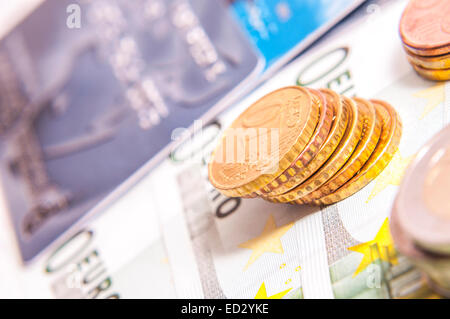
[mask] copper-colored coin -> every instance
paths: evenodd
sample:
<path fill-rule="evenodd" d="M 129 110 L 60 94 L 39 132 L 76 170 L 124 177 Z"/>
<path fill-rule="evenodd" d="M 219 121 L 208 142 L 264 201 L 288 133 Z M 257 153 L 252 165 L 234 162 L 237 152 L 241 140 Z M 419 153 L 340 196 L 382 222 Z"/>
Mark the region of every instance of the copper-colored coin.
<path fill-rule="evenodd" d="M 369 159 L 355 176 L 333 193 L 312 202 L 317 205 L 321 204 L 328 205 L 342 200 L 352 195 L 364 187 L 379 175 L 388 164 L 394 155 L 398 148 L 402 132 L 402 123 L 397 113 L 394 108 L 385 102 L 377 100 L 371 100 L 376 109 L 378 115 L 382 120 L 382 131 L 380 139 L 375 149 Z"/>
<path fill-rule="evenodd" d="M 413 67 L 418 74 L 423 77 L 430 80 L 437 81 L 445 81 L 450 80 L 450 69 L 442 69 L 438 70 L 428 69 L 415 65 L 413 65 Z"/>
<path fill-rule="evenodd" d="M 285 192 L 297 184 L 286 183 L 300 171 L 304 170 L 307 165 L 314 159 L 329 136 L 333 121 L 334 106 L 327 102 L 326 98 L 324 96 L 320 91 L 309 89 L 312 95 L 314 103 L 319 104 L 320 116 L 313 136 L 306 147 L 294 161 L 287 170 L 286 170 L 273 181 L 255 193 L 263 196 L 269 193 L 273 194 L 277 193 L 280 194 Z"/>
<path fill-rule="evenodd" d="M 411 0 L 404 11 L 400 23 L 400 32 L 403 43 L 416 54 L 429 56 L 430 55 L 436 55 L 450 53 L 450 1 L 446 0 Z"/>
<path fill-rule="evenodd" d="M 272 181 L 291 165 L 308 143 L 314 132 L 319 116 L 319 106 L 313 102 L 310 92 L 306 89 L 294 86 L 279 89 L 266 95 L 252 105 L 240 115 L 224 133 L 221 141 L 215 151 L 209 164 L 209 178 L 212 184 L 226 196 L 241 196 L 250 194 L 263 187 Z"/>
<path fill-rule="evenodd" d="M 450 54 L 444 54 L 444 55 L 424 57 L 416 55 L 412 53 L 408 53 L 407 56 L 408 59 L 411 64 L 416 65 L 423 68 L 430 69 L 434 69 L 438 70 L 443 69 L 449 69 L 450 67 Z"/>
<path fill-rule="evenodd" d="M 434 56 L 445 55 L 450 53 L 450 45 L 433 49 L 425 50 L 418 49 L 411 47 L 408 46 L 404 44 L 403 46 L 407 53 L 411 53 L 418 56 L 425 57 L 430 57 Z"/>
<path fill-rule="evenodd" d="M 336 149 L 329 159 L 324 163 L 321 168 L 308 179 L 291 190 L 283 194 L 269 197 L 271 201 L 283 203 L 296 201 L 306 195 L 314 191 L 327 182 L 345 163 L 349 159 L 356 147 L 362 135 L 363 123 L 363 118 L 357 108 L 356 104 L 352 99 L 342 96 L 343 105 L 347 109 L 350 116 L 348 125 L 344 136 Z"/>
<path fill-rule="evenodd" d="M 375 148 L 381 135 L 382 123 L 382 119 L 376 116 L 376 112 L 375 108 L 371 102 L 360 98 L 353 98 L 357 105 L 364 119 L 364 126 L 361 140 L 359 142 L 357 147 L 350 158 L 345 164 L 333 177 L 317 190 L 300 199 L 301 202 L 308 203 L 316 199 L 318 199 L 335 191 L 343 185 L 355 175 L 368 160 Z"/>

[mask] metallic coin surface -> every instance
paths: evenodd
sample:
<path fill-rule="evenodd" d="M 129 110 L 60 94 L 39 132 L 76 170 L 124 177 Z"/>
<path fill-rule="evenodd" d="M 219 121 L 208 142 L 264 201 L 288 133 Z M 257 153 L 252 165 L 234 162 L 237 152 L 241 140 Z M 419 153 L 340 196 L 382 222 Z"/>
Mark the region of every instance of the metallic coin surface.
<path fill-rule="evenodd" d="M 268 94 L 260 99 L 243 112 L 224 133 L 221 141 L 215 150 L 208 168 L 210 182 L 226 196 L 241 196 L 250 194 L 261 188 L 270 182 L 285 170 L 305 147 L 313 135 L 319 116 L 319 106 L 314 103 L 310 93 L 307 89 L 294 86 L 279 89 Z"/>
<path fill-rule="evenodd" d="M 267 185 L 264 189 L 265 192 L 263 196 L 272 196 L 279 195 L 293 188 L 303 182 L 321 167 L 336 149 L 345 133 L 349 120 L 351 108 L 344 107 L 340 96 L 335 92 L 328 89 L 321 89 L 320 91 L 326 99 L 326 103 L 332 106 L 334 117 L 330 133 L 321 147 L 318 153 L 307 166 L 301 166 L 302 163 L 296 163 L 297 165 L 292 166 L 288 173 L 292 175 L 289 180 L 282 184 L 279 184 L 280 180 L 275 180 L 274 182 Z M 283 185 L 283 188 L 278 188 L 279 185 Z"/>
<path fill-rule="evenodd" d="M 317 205 L 328 205 L 342 200 L 354 194 L 368 184 L 380 174 L 389 163 L 397 150 L 401 138 L 402 130 L 402 124 L 399 115 L 392 106 L 385 102 L 377 100 L 371 100 L 377 111 L 377 115 L 382 119 L 382 131 L 380 139 L 371 156 L 358 173 L 350 180 L 333 193 L 312 202 Z"/>
<path fill-rule="evenodd" d="M 417 66 L 428 69 L 449 69 L 450 67 L 450 54 L 446 54 L 438 56 L 434 56 L 424 57 L 416 55 L 412 53 L 407 53 L 407 57 L 410 63 Z"/>
<path fill-rule="evenodd" d="M 437 56 L 442 55 L 446 55 L 450 53 L 450 45 L 448 46 L 439 47 L 439 48 L 423 50 L 424 49 L 418 49 L 408 46 L 405 43 L 404 46 L 405 50 L 409 53 L 415 54 L 416 56 L 427 57 Z"/>
<path fill-rule="evenodd" d="M 415 65 L 413 65 L 413 67 L 418 74 L 423 77 L 430 80 L 437 81 L 445 81 L 450 80 L 450 69 L 442 69 L 438 70 L 428 69 Z"/>
<path fill-rule="evenodd" d="M 355 102 L 351 99 L 346 97 L 341 97 L 345 108 L 349 109 L 350 119 L 345 134 L 337 148 L 328 160 L 322 165 L 318 171 L 305 181 L 291 190 L 283 194 L 275 196 L 269 196 L 272 201 L 283 203 L 290 202 L 294 202 L 298 204 L 303 204 L 299 199 L 308 194 L 314 191 L 327 182 L 345 163 L 349 159 L 356 147 L 361 137 L 363 128 L 363 118 L 357 107 Z"/>
<path fill-rule="evenodd" d="M 256 192 L 256 194 L 264 196 L 266 194 L 271 192 L 282 193 L 288 191 L 290 186 L 286 184 L 297 172 L 304 169 L 316 156 L 324 144 L 328 137 L 333 123 L 334 107 L 329 103 L 321 92 L 317 90 L 309 89 L 313 98 L 313 102 L 319 105 L 320 116 L 313 136 L 305 148 L 289 167 L 289 168 L 285 171 L 273 181 L 263 188 Z"/>
<path fill-rule="evenodd" d="M 449 53 L 450 43 L 450 1 L 446 0 L 411 0 L 408 4 L 403 13 L 400 23 L 400 33 L 403 43 L 412 49 L 430 55 L 430 53 L 438 51 L 445 47 L 445 52 L 437 54 Z"/>
<path fill-rule="evenodd" d="M 400 253 L 409 259 L 421 270 L 427 275 L 431 282 L 430 287 L 440 294 L 449 297 L 446 292 L 450 291 L 450 272 L 447 271 L 450 269 L 450 256 L 437 254 L 429 252 L 418 247 L 413 240 L 404 229 L 399 214 L 399 209 L 396 200 L 395 202 L 389 219 L 390 225 L 390 231 L 396 247 Z"/>
<path fill-rule="evenodd" d="M 432 138 L 418 153 L 406 171 L 403 180 L 396 197 L 396 206 L 398 210 L 398 218 L 404 230 L 414 241 L 417 246 L 437 254 L 446 254 L 450 256 L 450 204 L 449 199 L 450 177 L 450 126 L 447 126 Z"/>
<path fill-rule="evenodd" d="M 309 203 L 314 200 L 322 197 L 334 192 L 352 178 L 357 173 L 370 157 L 376 146 L 381 135 L 382 123 L 382 119 L 376 116 L 375 108 L 371 102 L 360 98 L 353 98 L 357 105 L 364 119 L 364 124 L 362 136 L 357 147 L 350 158 L 345 164 L 333 177 L 317 190 L 300 199 L 304 203 Z"/>

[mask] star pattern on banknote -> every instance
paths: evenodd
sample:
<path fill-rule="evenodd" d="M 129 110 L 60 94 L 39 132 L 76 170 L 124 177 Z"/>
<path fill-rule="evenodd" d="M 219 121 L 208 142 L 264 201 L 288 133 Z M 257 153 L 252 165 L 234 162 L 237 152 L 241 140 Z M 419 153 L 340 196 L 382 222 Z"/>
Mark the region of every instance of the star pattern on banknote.
<path fill-rule="evenodd" d="M 375 197 L 390 185 L 399 186 L 400 184 L 406 169 L 412 160 L 415 156 L 415 154 L 408 157 L 403 157 L 399 151 L 397 151 L 388 165 L 380 174 L 375 180 L 375 184 L 366 202 L 367 203 Z"/>
<path fill-rule="evenodd" d="M 387 217 L 373 240 L 353 246 L 348 248 L 349 250 L 363 254 L 363 258 L 353 275 L 354 278 L 369 265 L 378 259 L 394 264 L 397 264 L 397 260 L 395 256 L 395 250 L 392 238 L 390 233 L 389 226 L 389 222 Z"/>
<path fill-rule="evenodd" d="M 292 288 L 282 291 L 271 296 L 267 296 L 267 292 L 266 290 L 265 283 L 263 282 L 258 291 L 255 297 L 255 299 L 280 299 L 284 297 Z"/>
<path fill-rule="evenodd" d="M 278 227 L 276 225 L 273 215 L 270 215 L 266 223 L 262 233 L 257 237 L 249 240 L 239 245 L 240 248 L 244 248 L 252 250 L 252 253 L 247 263 L 244 268 L 244 272 L 251 265 L 260 257 L 265 253 L 269 252 L 274 253 L 281 254 L 284 252 L 281 240 L 281 238 L 294 224 L 294 222 Z"/>
<path fill-rule="evenodd" d="M 444 82 L 420 91 L 412 95 L 415 97 L 426 99 L 427 103 L 419 119 L 423 119 L 439 105 L 444 102 L 445 98 L 445 91 Z"/>

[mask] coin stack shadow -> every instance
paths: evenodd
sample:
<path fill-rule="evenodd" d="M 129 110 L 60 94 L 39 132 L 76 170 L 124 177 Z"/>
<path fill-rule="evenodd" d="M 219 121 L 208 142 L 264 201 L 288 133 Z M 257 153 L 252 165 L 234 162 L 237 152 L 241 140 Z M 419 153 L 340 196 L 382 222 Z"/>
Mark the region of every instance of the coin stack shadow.
<path fill-rule="evenodd" d="M 209 180 L 225 196 L 250 198 L 259 197 L 271 202 L 280 203 L 326 205 L 340 201 L 354 194 L 368 184 L 388 165 L 398 148 L 402 131 L 402 124 L 399 116 L 395 109 L 387 103 L 379 100 L 367 100 L 360 98 L 348 98 L 328 89 L 315 90 L 296 86 L 292 86 L 279 89 L 266 95 L 257 101 L 241 114 L 224 133 L 222 138 L 212 156 L 209 165 Z M 262 140 L 261 135 L 248 133 L 247 129 L 265 129 L 261 132 L 267 132 L 273 129 L 277 129 L 279 143 L 276 152 L 269 151 L 269 161 L 257 158 L 264 153 L 261 146 L 268 144 L 259 143 L 260 148 L 250 148 L 251 140 Z M 242 161 L 236 161 L 236 154 L 230 154 L 230 150 L 238 153 L 240 148 L 244 156 Z M 268 165 L 271 159 L 275 165 Z"/>
<path fill-rule="evenodd" d="M 408 4 L 404 11 L 400 21 L 400 33 L 403 44 L 408 60 L 418 74 L 427 79 L 437 81 L 443 81 L 450 80 L 450 1 L 446 0 L 437 0 L 433 1 L 425 0 L 412 0 Z"/>

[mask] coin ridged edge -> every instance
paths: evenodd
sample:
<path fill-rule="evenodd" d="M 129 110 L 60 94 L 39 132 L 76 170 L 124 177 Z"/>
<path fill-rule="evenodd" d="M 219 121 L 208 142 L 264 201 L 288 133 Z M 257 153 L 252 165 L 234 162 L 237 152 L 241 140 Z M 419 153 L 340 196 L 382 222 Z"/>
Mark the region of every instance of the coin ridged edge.
<path fill-rule="evenodd" d="M 312 202 L 317 205 L 329 205 L 340 201 L 353 195 L 367 185 L 379 175 L 387 166 L 398 149 L 402 133 L 402 123 L 398 114 L 392 106 L 383 101 L 375 100 L 370 101 L 377 107 L 384 107 L 388 112 L 390 116 L 391 122 L 388 132 L 383 132 L 379 142 L 377 146 L 369 159 L 358 174 L 335 192 Z M 379 147 L 383 149 L 380 150 L 376 149 Z M 385 145 L 381 144 L 385 140 Z"/>
<path fill-rule="evenodd" d="M 377 116 L 375 109 L 371 102 L 360 98 L 353 98 L 357 104 L 365 118 L 364 123 L 363 135 L 356 149 L 350 158 L 340 170 L 326 183 L 318 189 L 302 198 L 302 203 L 308 203 L 330 194 L 335 191 L 351 179 L 362 167 L 367 161 L 373 152 L 380 138 L 382 127 L 382 119 Z M 369 110 L 365 111 L 361 110 L 360 103 L 365 103 Z"/>
<path fill-rule="evenodd" d="M 325 94 L 333 95 L 337 100 L 337 104 L 333 105 L 334 113 L 333 125 L 330 133 L 321 149 L 308 166 L 303 169 L 297 169 L 294 176 L 284 185 L 290 189 L 294 188 L 316 172 L 328 159 L 333 153 L 342 140 L 348 125 L 351 114 L 348 108 L 343 106 L 342 100 L 338 94 L 328 89 L 321 89 L 319 90 Z M 267 199 L 273 194 L 269 193 L 262 196 Z M 281 195 L 276 193 L 273 195 Z"/>
<path fill-rule="evenodd" d="M 320 168 L 320 169 L 311 176 L 305 181 L 288 192 L 277 196 L 271 196 L 270 198 L 279 203 L 294 202 L 301 204 L 302 203 L 298 200 L 317 189 L 332 177 L 346 162 L 356 147 L 362 134 L 363 124 L 362 118 L 354 101 L 349 98 L 342 96 L 343 104 L 351 110 L 351 121 L 347 128 L 348 132 L 341 140 L 340 145 L 330 157 Z"/>
<path fill-rule="evenodd" d="M 261 189 L 257 191 L 255 195 L 264 196 L 268 194 L 280 194 L 285 192 L 296 185 L 291 186 L 292 182 L 291 179 L 293 179 L 299 171 L 303 170 L 307 167 L 320 151 L 325 144 L 332 128 L 334 113 L 334 106 L 330 105 L 320 91 L 312 90 L 310 89 L 314 98 L 320 106 L 321 112 L 320 118 L 314 134 L 307 146 L 293 162 L 283 173 L 270 183 Z"/>

